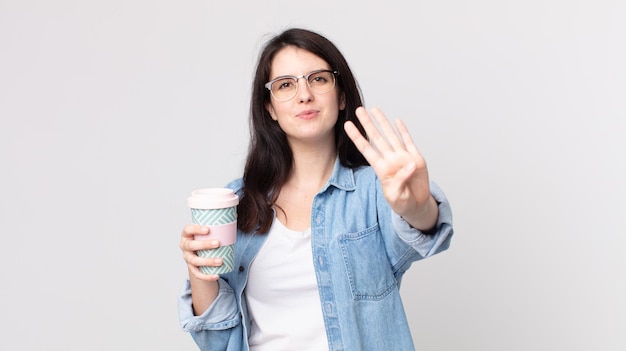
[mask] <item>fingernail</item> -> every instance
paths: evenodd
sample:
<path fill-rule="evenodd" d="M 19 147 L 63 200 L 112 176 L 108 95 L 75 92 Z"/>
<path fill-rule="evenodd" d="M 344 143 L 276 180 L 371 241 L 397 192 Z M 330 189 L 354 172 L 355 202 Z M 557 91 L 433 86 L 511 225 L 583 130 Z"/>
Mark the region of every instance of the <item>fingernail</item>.
<path fill-rule="evenodd" d="M 218 258 L 214 259 L 214 263 L 218 265 L 221 265 L 222 264 L 222 260 L 223 259 Z"/>
<path fill-rule="evenodd" d="M 416 168 L 416 164 L 414 162 L 410 162 L 409 164 L 405 166 L 405 169 L 410 172 L 414 170 Z"/>
<path fill-rule="evenodd" d="M 219 244 L 219 241 L 217 240 L 213 240 L 212 242 L 211 240 L 211 245 L 216 246 L 220 245 Z"/>

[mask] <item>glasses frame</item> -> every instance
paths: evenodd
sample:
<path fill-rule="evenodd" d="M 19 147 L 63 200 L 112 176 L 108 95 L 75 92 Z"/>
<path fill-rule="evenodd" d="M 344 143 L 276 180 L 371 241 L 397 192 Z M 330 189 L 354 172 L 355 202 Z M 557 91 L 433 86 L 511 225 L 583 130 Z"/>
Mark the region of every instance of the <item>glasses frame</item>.
<path fill-rule="evenodd" d="M 331 91 L 335 88 L 336 84 L 336 76 L 340 74 L 337 70 L 325 69 L 321 69 L 312 71 L 305 75 L 296 76 L 288 75 L 280 76 L 268 82 L 264 85 L 266 89 L 270 91 L 270 93 L 277 101 L 281 102 L 285 102 L 290 100 L 297 96 L 299 88 L 299 79 L 304 78 L 309 89 L 313 92 L 317 94 L 325 94 Z M 277 98 L 274 94 L 271 88 L 272 84 L 279 80 L 289 78 L 296 80 L 296 88 L 292 97 L 282 100 Z M 321 93 L 316 93 L 311 86 L 309 81 L 309 77 L 314 74 L 320 73 L 323 72 L 327 72 L 332 73 L 333 79 L 333 85 L 327 92 Z"/>

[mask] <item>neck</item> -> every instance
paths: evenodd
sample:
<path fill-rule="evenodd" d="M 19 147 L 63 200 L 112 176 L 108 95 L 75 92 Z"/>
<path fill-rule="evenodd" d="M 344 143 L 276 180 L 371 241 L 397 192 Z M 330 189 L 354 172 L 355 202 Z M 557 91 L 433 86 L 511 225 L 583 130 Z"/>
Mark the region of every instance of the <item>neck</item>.
<path fill-rule="evenodd" d="M 293 159 L 294 161 L 292 171 L 287 182 L 300 188 L 310 188 L 317 191 L 326 184 L 332 173 L 336 159 L 336 152 L 334 148 L 334 144 L 331 144 L 327 147 L 320 147 L 319 144 L 316 148 L 300 149 L 293 149 Z"/>

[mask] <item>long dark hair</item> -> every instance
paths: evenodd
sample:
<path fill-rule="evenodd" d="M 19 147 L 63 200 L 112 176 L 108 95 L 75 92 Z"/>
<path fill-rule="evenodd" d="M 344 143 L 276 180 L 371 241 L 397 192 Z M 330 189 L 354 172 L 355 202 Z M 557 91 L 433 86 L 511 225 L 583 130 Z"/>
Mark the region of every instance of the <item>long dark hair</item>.
<path fill-rule="evenodd" d="M 270 93 L 264 86 L 270 77 L 271 62 L 278 51 L 287 46 L 291 46 L 306 50 L 318 56 L 327 62 L 331 68 L 339 72 L 336 78 L 336 87 L 339 96 L 344 93 L 346 106 L 344 110 L 340 112 L 334 129 L 337 154 L 342 165 L 352 168 L 369 164 L 346 134 L 343 127 L 345 121 L 353 121 L 363 135 L 366 135 L 355 114 L 356 108 L 362 105 L 362 97 L 360 89 L 344 57 L 335 45 L 322 35 L 305 29 L 293 28 L 285 31 L 269 40 L 260 54 L 253 83 L 250 110 L 250 129 L 251 137 L 248 154 L 243 176 L 243 194 L 238 207 L 238 227 L 245 232 L 267 233 L 273 220 L 272 208 L 278 195 L 279 190 L 286 181 L 293 165 L 293 156 L 285 134 L 266 109 L 266 105 L 270 100 Z"/>

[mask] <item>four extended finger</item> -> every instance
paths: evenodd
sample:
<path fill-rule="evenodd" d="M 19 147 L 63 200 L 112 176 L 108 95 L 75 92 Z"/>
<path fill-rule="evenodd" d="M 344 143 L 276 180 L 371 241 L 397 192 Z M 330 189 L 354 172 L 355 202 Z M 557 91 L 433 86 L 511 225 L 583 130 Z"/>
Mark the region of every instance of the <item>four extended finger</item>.
<path fill-rule="evenodd" d="M 393 150 L 404 150 L 406 149 L 404 145 L 403 140 L 398 137 L 398 134 L 384 114 L 379 108 L 374 107 L 371 110 L 373 116 L 380 127 L 383 133 L 383 137 Z"/>
<path fill-rule="evenodd" d="M 364 137 L 354 124 L 353 122 L 349 121 L 344 124 L 344 129 L 349 137 L 353 142 L 359 151 L 365 158 L 370 164 L 374 164 L 378 160 L 379 156 L 368 140 Z"/>
<path fill-rule="evenodd" d="M 384 136 L 380 133 L 377 127 L 363 106 L 357 108 L 356 113 L 357 117 L 361 123 L 369 139 L 369 141 L 375 149 L 383 153 L 387 152 L 391 150 L 391 148 Z"/>
<path fill-rule="evenodd" d="M 400 137 L 401 137 L 406 150 L 416 157 L 421 157 L 419 150 L 415 144 L 406 126 L 402 120 L 398 119 L 394 121 Z"/>

